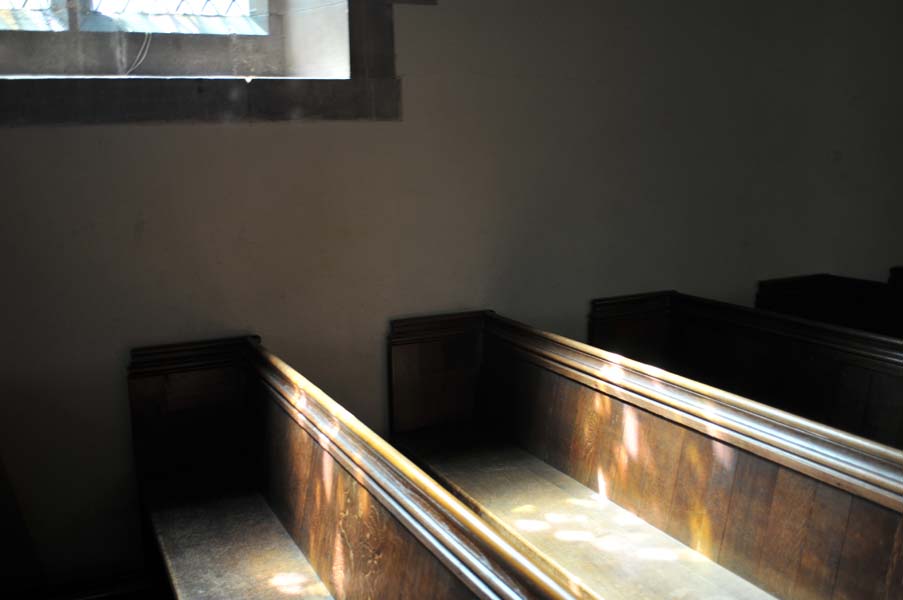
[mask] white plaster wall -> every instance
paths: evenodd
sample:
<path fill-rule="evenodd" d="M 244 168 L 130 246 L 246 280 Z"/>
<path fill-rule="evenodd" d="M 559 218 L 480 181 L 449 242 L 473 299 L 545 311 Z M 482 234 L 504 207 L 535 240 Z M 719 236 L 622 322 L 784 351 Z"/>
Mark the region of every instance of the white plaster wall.
<path fill-rule="evenodd" d="M 582 338 L 589 298 L 666 288 L 750 304 L 757 279 L 821 271 L 878 279 L 902 260 L 900 43 L 895 2 L 766 3 L 491 0 L 442 0 L 438 6 L 396 7 L 398 69 L 404 78 L 404 121 L 396 123 L 305 123 L 26 128 L 0 130 L 0 268 L 3 345 L 0 367 L 0 448 L 47 572 L 55 580 L 128 571 L 139 561 L 125 376 L 128 349 L 133 346 L 251 332 L 379 431 L 386 421 L 385 334 L 390 317 L 487 307 L 542 327 Z"/>

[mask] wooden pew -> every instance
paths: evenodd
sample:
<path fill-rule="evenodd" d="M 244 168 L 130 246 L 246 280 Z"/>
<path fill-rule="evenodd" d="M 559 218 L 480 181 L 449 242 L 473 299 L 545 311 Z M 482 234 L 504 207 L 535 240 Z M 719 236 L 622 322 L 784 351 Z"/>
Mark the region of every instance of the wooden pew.
<path fill-rule="evenodd" d="M 551 573 L 570 578 L 585 597 L 622 598 L 743 598 L 771 594 L 780 598 L 903 598 L 903 454 L 899 451 L 587 345 L 525 326 L 489 312 L 394 320 L 389 337 L 392 440 L 497 528 L 510 542 Z"/>
<path fill-rule="evenodd" d="M 899 292 L 903 291 L 903 266 L 899 266 L 890 268 L 890 275 L 888 281 L 888 283 L 891 287 Z"/>
<path fill-rule="evenodd" d="M 901 283 L 900 268 L 892 269 L 888 283 L 824 274 L 819 274 L 759 281 L 755 307 L 814 320 L 869 331 L 879 334 L 903 339 L 903 287 Z"/>
<path fill-rule="evenodd" d="M 903 447 L 903 339 L 895 339 L 778 314 L 667 291 L 594 300 L 590 314 L 589 343 L 770 405 L 897 448 Z"/>
<path fill-rule="evenodd" d="M 573 594 L 529 561 L 448 492 L 292 368 L 260 346 L 258 338 L 250 337 L 136 349 L 132 354 L 129 383 L 136 463 L 149 534 L 162 554 L 177 598 L 490 598 L 574 598 Z"/>

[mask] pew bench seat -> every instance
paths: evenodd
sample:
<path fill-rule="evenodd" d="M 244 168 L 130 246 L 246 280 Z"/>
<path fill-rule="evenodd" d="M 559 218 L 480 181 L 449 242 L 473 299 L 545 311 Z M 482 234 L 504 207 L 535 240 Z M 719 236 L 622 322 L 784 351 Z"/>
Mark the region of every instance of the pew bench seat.
<path fill-rule="evenodd" d="M 288 597 L 310 600 L 328 600 L 332 597 L 314 570 L 260 494 L 248 493 L 150 510 L 150 518 L 174 593 L 179 600 L 248 599 L 258 600 L 281 599 Z"/>
<path fill-rule="evenodd" d="M 668 535 L 626 510 L 515 445 L 486 442 L 456 444 L 439 432 L 400 436 L 398 443 L 447 488 L 493 525 L 514 545 L 525 549 L 579 584 L 582 589 L 607 600 L 650 599 L 771 599 L 771 595 Z"/>

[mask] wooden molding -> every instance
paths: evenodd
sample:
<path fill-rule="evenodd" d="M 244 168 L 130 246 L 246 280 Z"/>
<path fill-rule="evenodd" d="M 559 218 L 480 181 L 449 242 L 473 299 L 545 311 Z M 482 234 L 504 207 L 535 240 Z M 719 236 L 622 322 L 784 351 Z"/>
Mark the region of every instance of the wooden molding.
<path fill-rule="evenodd" d="M 129 377 L 180 372 L 241 362 L 248 347 L 260 344 L 260 337 L 255 335 L 143 347 L 132 350 L 130 354 Z"/>

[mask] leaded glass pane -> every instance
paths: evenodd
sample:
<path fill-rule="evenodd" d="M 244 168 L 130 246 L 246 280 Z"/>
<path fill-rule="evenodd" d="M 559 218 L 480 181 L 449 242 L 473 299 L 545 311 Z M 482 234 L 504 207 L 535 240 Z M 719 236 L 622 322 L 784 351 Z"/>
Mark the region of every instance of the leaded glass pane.
<path fill-rule="evenodd" d="M 81 17 L 81 29 L 88 31 L 110 31 L 226 35 L 266 35 L 268 31 L 268 13 L 266 0 L 86 0 L 87 6 Z"/>
<path fill-rule="evenodd" d="M 68 13 L 65 0 L 0 0 L 0 30 L 15 31 L 65 31 L 68 27 Z"/>

